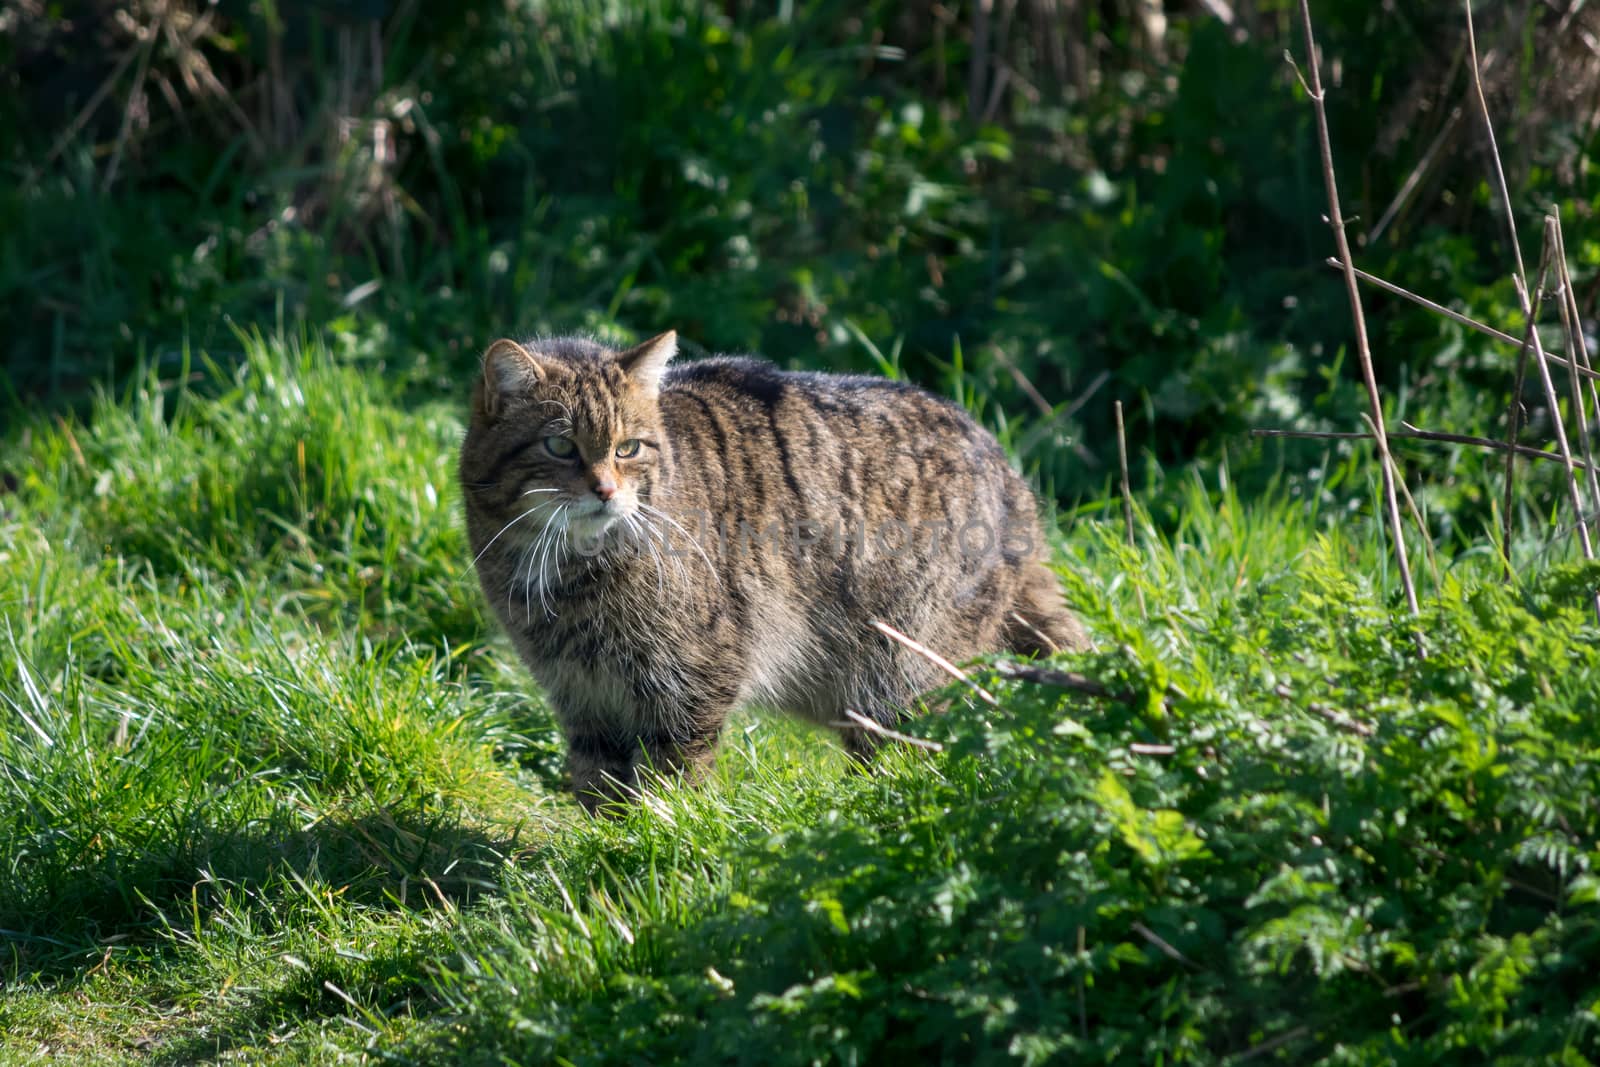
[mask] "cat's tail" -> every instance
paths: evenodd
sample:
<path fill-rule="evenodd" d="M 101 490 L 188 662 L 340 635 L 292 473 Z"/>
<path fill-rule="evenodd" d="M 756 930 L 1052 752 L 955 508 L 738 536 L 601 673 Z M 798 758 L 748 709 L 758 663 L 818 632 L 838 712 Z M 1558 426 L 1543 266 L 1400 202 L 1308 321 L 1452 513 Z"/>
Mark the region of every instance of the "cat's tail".
<path fill-rule="evenodd" d="M 1067 606 L 1059 578 L 1042 562 L 1035 560 L 1025 564 L 1014 601 L 1003 622 L 1002 639 L 1007 650 L 1023 655 L 1042 656 L 1057 652 L 1087 649 L 1090 645 L 1087 634 L 1080 622 Z"/>

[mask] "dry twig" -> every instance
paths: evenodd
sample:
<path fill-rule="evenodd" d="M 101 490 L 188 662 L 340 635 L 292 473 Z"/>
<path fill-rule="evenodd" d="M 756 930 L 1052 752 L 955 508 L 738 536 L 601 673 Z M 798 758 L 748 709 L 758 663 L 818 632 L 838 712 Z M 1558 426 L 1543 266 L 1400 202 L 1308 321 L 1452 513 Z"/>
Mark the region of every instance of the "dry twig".
<path fill-rule="evenodd" d="M 940 743 L 898 732 L 882 725 L 850 709 L 843 709 L 843 713 L 848 721 L 837 722 L 832 725 L 839 727 L 857 727 L 884 738 L 900 742 L 932 752 L 940 752 L 944 749 Z"/>
<path fill-rule="evenodd" d="M 1549 263 L 1549 248 L 1542 252 L 1537 284 L 1532 299 L 1532 311 L 1527 320 L 1524 339 L 1519 349 L 1515 375 L 1507 412 L 1507 444 L 1514 447 L 1508 449 L 1503 478 L 1501 555 L 1506 580 L 1513 577 L 1511 547 L 1515 476 L 1515 458 L 1523 411 L 1522 397 L 1526 378 L 1526 368 L 1542 304 Z"/>
<path fill-rule="evenodd" d="M 1579 371 L 1588 363 L 1587 348 L 1566 255 L 1564 236 L 1558 214 L 1553 213 L 1547 217 L 1547 224 L 1554 233 L 1557 277 L 1573 408 L 1576 416 L 1578 437 L 1583 450 L 1591 505 L 1600 511 L 1600 477 L 1596 471 L 1584 390 Z M 1594 384 L 1590 379 L 1589 392 L 1594 396 Z M 1600 401 L 1596 410 L 1600 413 Z"/>
<path fill-rule="evenodd" d="M 1114 402 L 1114 408 L 1117 437 L 1122 500 L 1127 544 L 1130 549 L 1135 549 L 1134 519 L 1129 478 L 1125 432 L 1122 403 L 1118 400 Z M 1142 617 L 1149 617 L 1142 587 L 1136 584 L 1135 589 Z"/>
<path fill-rule="evenodd" d="M 1420 611 L 1409 563 L 1395 484 L 1396 475 L 1388 446 L 1381 400 L 1377 385 L 1355 270 L 1340 206 L 1318 56 L 1308 0 L 1299 3 L 1307 50 L 1309 83 L 1305 86 L 1314 108 L 1324 180 L 1329 202 L 1328 222 L 1333 232 L 1352 311 L 1357 354 L 1368 396 L 1383 485 L 1385 513 L 1394 546 L 1409 611 L 1415 616 Z M 1415 637 L 1421 651 L 1421 637 Z"/>
<path fill-rule="evenodd" d="M 1417 429 L 1406 422 L 1401 424 L 1405 429 L 1389 431 L 1390 440 L 1408 439 L 1467 445 L 1498 451 L 1508 451 L 1527 458 L 1560 461 L 1561 455 L 1525 445 L 1511 445 L 1501 440 L 1470 435 Z M 1371 432 L 1306 431 L 1282 429 L 1258 429 L 1250 431 L 1252 436 L 1263 437 L 1318 439 L 1371 439 Z M 1575 461 L 1575 465 L 1582 469 L 1587 469 L 1586 465 Z"/>
<path fill-rule="evenodd" d="M 958 667 L 926 646 L 879 620 L 872 620 L 870 626 L 926 659 L 944 672 L 967 685 L 988 705 L 999 707 L 995 697 L 974 681 Z"/>
<path fill-rule="evenodd" d="M 1355 272 L 1358 278 L 1393 294 L 1400 296 L 1442 316 L 1516 348 L 1523 349 L 1528 344 L 1506 333 L 1377 276 L 1357 268 Z M 1600 374 L 1587 366 L 1579 366 L 1576 373 L 1592 382 L 1600 378 Z M 1569 366 L 1567 360 L 1548 352 L 1545 357 L 1551 363 L 1565 368 Z M 1330 257 L 1326 263 L 1337 269 L 1342 266 L 1337 259 Z"/>
<path fill-rule="evenodd" d="M 1465 0 L 1467 32 L 1474 96 L 1488 141 L 1496 186 L 1514 256 L 1519 298 L 1529 325 L 1528 330 L 1558 448 L 1567 472 L 1568 495 L 1575 515 L 1582 516 L 1584 512 L 1576 473 L 1556 390 L 1535 324 L 1536 318 L 1516 228 L 1515 212 L 1506 181 L 1483 87 L 1470 0 Z M 1594 552 L 1587 524 L 1580 521 L 1577 526 L 1579 546 L 1585 559 L 1594 559 Z M 1558 245 L 1550 220 L 1546 220 L 1545 245 L 1547 257 Z M 1593 599 L 1596 612 L 1600 617 L 1600 593 Z M 1509 554 L 1509 537 L 1504 551 Z"/>

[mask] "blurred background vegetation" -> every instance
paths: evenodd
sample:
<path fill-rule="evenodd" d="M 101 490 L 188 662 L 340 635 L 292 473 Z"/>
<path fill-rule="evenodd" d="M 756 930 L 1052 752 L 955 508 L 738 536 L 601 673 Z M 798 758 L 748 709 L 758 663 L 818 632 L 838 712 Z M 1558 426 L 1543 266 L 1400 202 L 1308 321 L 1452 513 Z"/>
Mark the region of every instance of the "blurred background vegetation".
<path fill-rule="evenodd" d="M 752 350 L 792 366 L 892 371 L 961 394 L 1003 432 L 1027 468 L 1065 503 L 1101 489 L 1115 467 L 1112 400 L 1128 405 L 1130 443 L 1166 465 L 1227 460 L 1241 479 L 1261 485 L 1287 469 L 1327 490 L 1341 445 L 1251 441 L 1249 426 L 1359 429 L 1363 401 L 1343 352 L 1350 320 L 1331 254 L 1310 108 L 1283 53 L 1305 54 L 1286 0 L 775 0 L 594 0 L 135 0 L 131 2 L 12 0 L 0 14 L 0 414 L 79 407 L 97 382 L 117 386 L 142 367 L 168 380 L 240 357 L 242 329 L 325 332 L 339 357 L 401 380 L 420 397 L 460 393 L 484 345 L 501 334 L 585 330 L 625 337 L 671 327 L 707 350 Z M 1316 1 L 1342 192 L 1360 266 L 1520 335 L 1502 219 L 1489 194 L 1484 136 L 1467 103 L 1466 25 L 1460 5 Z M 1600 130 L 1600 13 L 1576 1 L 1486 3 L 1475 6 L 1490 101 L 1530 250 L 1541 211 L 1559 205 L 1585 316 L 1600 285 L 1600 243 L 1585 236 L 1600 189 L 1590 163 Z M 1513 354 L 1393 298 L 1367 292 L 1381 379 L 1397 415 L 1462 431 L 1501 431 Z M 1411 480 L 1437 528 L 1488 504 L 1480 456 L 1412 450 Z"/>

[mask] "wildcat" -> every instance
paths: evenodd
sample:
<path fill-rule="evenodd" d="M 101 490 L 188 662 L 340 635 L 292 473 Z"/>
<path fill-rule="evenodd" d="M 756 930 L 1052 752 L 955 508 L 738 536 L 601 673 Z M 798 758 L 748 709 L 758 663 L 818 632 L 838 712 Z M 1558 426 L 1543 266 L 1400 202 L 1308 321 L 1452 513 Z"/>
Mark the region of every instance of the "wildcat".
<path fill-rule="evenodd" d="M 905 383 L 868 377 L 786 372 L 756 359 L 719 357 L 671 365 L 677 335 L 670 331 L 620 353 L 581 337 L 497 342 L 487 350 L 459 463 L 468 533 L 482 589 L 522 658 L 550 700 L 566 738 L 572 787 L 589 809 L 635 794 L 642 767 L 696 777 L 709 766 L 728 711 L 750 702 L 840 728 L 846 749 L 865 760 L 881 735 L 848 723 L 847 710 L 889 727 L 919 693 L 947 680 L 931 662 L 872 626 L 878 620 L 955 662 L 998 649 L 1033 655 L 1084 646 L 1085 638 L 1049 568 L 1033 495 L 992 437 L 957 406 Z"/>

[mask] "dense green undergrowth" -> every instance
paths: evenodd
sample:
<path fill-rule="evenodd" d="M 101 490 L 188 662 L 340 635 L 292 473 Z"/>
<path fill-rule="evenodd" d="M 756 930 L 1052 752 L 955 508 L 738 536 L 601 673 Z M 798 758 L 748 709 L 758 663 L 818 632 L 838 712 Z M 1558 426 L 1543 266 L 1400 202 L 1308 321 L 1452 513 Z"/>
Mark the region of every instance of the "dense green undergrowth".
<path fill-rule="evenodd" d="M 123 381 L 142 359 L 175 376 L 191 343 L 226 365 L 244 358 L 229 323 L 304 324 L 379 350 L 425 394 L 450 386 L 497 336 L 552 331 L 677 329 L 687 342 L 810 368 L 873 370 L 881 356 L 924 382 L 944 375 L 959 341 L 965 388 L 992 418 L 1043 415 L 1014 446 L 1020 461 L 1066 506 L 1093 497 L 1115 461 L 1110 401 L 1123 400 L 1131 436 L 1167 464 L 1218 460 L 1253 426 L 1351 430 L 1364 410 L 1351 362 L 1334 358 L 1349 336 L 1346 299 L 1331 271 L 1311 110 L 1282 54 L 1305 55 L 1290 4 L 1236 0 L 1230 25 L 1203 6 L 1172 5 L 1161 42 L 1145 40 L 1130 4 L 1028 1 L 997 10 L 985 54 L 974 4 L 910 3 L 519 0 L 266 4 L 94 0 L 76 5 L 17 4 L 0 18 L 0 308 L 10 330 L 0 357 L 0 420 L 34 402 L 75 407 L 98 380 Z M 1363 267 L 1520 337 L 1522 327 L 1503 224 L 1470 122 L 1457 121 L 1467 88 L 1459 5 L 1404 9 L 1356 0 L 1319 0 L 1314 9 L 1334 86 L 1327 100 L 1341 184 Z M 1558 203 L 1583 314 L 1590 315 L 1600 246 L 1583 232 L 1596 208 L 1593 65 L 1569 43 L 1595 30 L 1582 4 L 1480 12 L 1488 87 L 1531 266 L 1543 211 Z M 1489 339 L 1376 290 L 1367 291 L 1381 375 L 1405 416 L 1436 429 L 1498 433 L 1513 355 Z M 1486 513 L 1480 461 L 1467 452 L 1448 465 L 1417 463 L 1412 480 L 1475 530 Z M 1320 464 L 1324 446 L 1273 443 L 1274 461 L 1300 471 Z"/>
<path fill-rule="evenodd" d="M 1043 666 L 1092 678 L 1109 698 L 986 666 L 993 707 L 957 686 L 953 709 L 908 727 L 942 749 L 893 751 L 871 774 L 852 773 L 827 737 L 754 713 L 734 724 L 710 788 L 664 791 L 621 822 L 591 822 L 561 793 L 554 727 L 482 615 L 458 523 L 451 473 L 461 397 L 418 402 L 407 384 L 321 346 L 246 338 L 247 360 L 186 386 L 149 377 L 77 421 L 33 421 L 9 431 L 0 460 L 18 487 L 0 497 L 0 1036 L 0 1059 L 332 1062 L 377 1054 L 400 1062 L 1276 1062 L 1593 1062 L 1600 1057 L 1597 759 L 1600 656 L 1591 604 L 1600 573 L 1525 535 L 1514 547 L 1519 580 L 1504 584 L 1493 548 L 1467 531 L 1422 571 L 1425 612 L 1409 620 L 1365 511 L 1302 479 L 1249 504 L 1218 480 L 1151 472 L 1133 546 L 1092 507 L 1063 529 L 1060 560 L 1098 649 Z"/>

